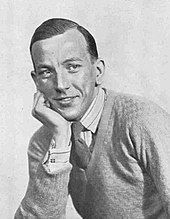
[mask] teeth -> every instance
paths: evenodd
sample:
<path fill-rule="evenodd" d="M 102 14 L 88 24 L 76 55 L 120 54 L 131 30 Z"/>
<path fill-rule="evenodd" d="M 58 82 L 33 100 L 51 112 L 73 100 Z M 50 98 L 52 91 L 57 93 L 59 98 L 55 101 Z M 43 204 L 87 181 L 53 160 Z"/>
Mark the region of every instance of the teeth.
<path fill-rule="evenodd" d="M 61 99 L 61 101 L 68 101 L 72 99 L 70 98 L 63 98 L 65 99 Z"/>
<path fill-rule="evenodd" d="M 74 98 L 72 97 L 67 97 L 65 98 L 61 98 L 57 100 L 63 102 L 70 101 Z"/>

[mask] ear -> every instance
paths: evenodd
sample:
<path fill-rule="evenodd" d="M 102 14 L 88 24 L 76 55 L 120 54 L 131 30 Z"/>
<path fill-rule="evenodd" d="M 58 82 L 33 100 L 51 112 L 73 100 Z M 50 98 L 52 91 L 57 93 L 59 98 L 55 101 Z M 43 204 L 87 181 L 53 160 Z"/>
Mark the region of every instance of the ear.
<path fill-rule="evenodd" d="M 97 69 L 96 74 L 96 86 L 100 85 L 100 83 L 101 85 L 103 81 L 103 77 L 105 72 L 105 64 L 103 60 L 99 58 L 98 58 L 95 64 L 96 64 L 96 71 Z"/>
<path fill-rule="evenodd" d="M 35 71 L 31 71 L 31 76 L 36 86 L 37 90 L 38 90 L 38 83 L 37 76 Z"/>

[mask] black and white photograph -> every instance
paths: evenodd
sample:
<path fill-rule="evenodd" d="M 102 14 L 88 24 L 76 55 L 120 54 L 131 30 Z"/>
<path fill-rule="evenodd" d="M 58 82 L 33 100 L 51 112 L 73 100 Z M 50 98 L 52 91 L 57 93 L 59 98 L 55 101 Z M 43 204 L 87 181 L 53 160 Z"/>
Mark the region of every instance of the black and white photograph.
<path fill-rule="evenodd" d="M 0 50 L 1 64 L 0 99 L 0 218 L 5 219 L 154 219 L 170 219 L 170 0 L 88 0 L 84 1 L 76 0 L 28 0 L 2 0 L 0 4 Z"/>

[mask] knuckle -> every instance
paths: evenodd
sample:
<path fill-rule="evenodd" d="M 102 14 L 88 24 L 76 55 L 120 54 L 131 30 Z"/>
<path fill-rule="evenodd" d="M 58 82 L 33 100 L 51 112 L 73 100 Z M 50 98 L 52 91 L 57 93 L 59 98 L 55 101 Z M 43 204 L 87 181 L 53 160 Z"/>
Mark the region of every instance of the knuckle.
<path fill-rule="evenodd" d="M 34 109 L 34 111 L 35 115 L 40 113 L 39 107 L 36 106 Z"/>
<path fill-rule="evenodd" d="M 34 116 L 35 118 L 35 113 L 36 115 L 35 110 L 36 109 L 32 109 L 31 113 L 33 117 Z"/>
<path fill-rule="evenodd" d="M 34 115 L 35 117 L 35 115 L 39 115 L 43 114 L 44 110 L 43 107 L 38 104 L 33 108 L 33 110 L 32 111 Z"/>

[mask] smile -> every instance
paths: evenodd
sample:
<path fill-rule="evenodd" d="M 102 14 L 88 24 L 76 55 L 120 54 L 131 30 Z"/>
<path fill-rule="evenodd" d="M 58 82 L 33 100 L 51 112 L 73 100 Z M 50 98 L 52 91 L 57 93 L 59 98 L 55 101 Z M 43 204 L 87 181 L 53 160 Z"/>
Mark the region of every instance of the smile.
<path fill-rule="evenodd" d="M 72 96 L 70 97 L 63 97 L 54 99 L 60 104 L 65 105 L 72 103 L 72 101 L 78 96 Z"/>

